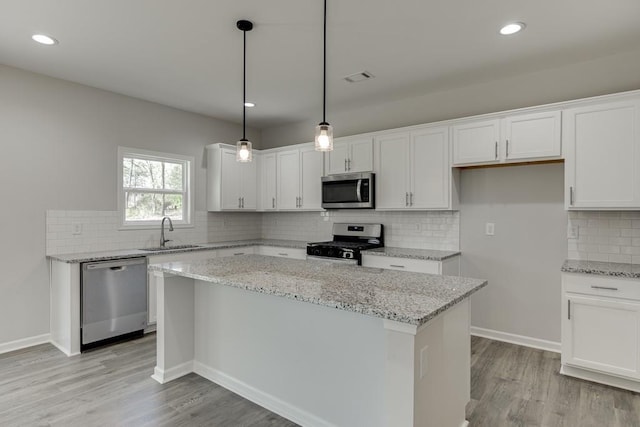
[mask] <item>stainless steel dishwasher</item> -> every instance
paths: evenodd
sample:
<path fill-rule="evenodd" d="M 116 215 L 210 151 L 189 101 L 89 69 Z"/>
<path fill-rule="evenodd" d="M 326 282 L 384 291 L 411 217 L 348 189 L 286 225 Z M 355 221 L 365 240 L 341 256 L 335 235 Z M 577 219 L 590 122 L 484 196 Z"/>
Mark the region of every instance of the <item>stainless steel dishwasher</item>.
<path fill-rule="evenodd" d="M 98 262 L 82 263 L 81 306 L 81 351 L 124 339 L 141 336 L 147 325 L 147 260 L 143 258 L 122 259 Z"/>

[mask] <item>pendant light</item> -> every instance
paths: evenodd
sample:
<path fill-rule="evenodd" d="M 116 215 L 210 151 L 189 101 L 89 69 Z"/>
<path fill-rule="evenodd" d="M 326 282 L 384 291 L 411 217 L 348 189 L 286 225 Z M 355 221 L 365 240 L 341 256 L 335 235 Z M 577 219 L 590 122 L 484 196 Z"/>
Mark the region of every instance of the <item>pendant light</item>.
<path fill-rule="evenodd" d="M 333 151 L 333 128 L 326 120 L 326 33 L 327 11 L 327 0 L 324 0 L 324 10 L 323 33 L 323 117 L 322 122 L 317 125 L 315 131 L 315 151 Z"/>
<path fill-rule="evenodd" d="M 236 160 L 239 162 L 252 162 L 252 144 L 246 137 L 246 32 L 252 30 L 253 26 L 252 22 L 247 20 L 239 20 L 237 23 L 237 28 L 243 32 L 243 137 L 237 142 L 236 151 Z"/>

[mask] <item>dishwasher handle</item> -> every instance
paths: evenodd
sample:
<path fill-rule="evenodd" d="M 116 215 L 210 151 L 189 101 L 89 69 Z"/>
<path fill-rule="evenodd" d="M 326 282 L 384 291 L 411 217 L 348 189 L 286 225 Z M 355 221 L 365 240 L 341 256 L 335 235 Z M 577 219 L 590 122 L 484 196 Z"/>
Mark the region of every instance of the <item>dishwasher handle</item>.
<path fill-rule="evenodd" d="M 115 271 L 123 271 L 129 266 L 135 265 L 146 264 L 146 257 L 141 257 L 142 258 L 122 259 L 112 260 L 106 261 L 86 263 L 83 264 L 83 269 L 87 270 L 108 269 Z"/>

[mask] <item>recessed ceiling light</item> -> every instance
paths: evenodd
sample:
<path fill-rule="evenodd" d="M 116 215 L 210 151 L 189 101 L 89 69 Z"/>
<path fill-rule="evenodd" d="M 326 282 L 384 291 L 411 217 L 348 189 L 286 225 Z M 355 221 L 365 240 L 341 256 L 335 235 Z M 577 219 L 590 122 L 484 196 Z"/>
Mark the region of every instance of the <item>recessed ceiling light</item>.
<path fill-rule="evenodd" d="M 48 45 L 54 45 L 58 43 L 59 42 L 55 39 L 49 36 L 42 34 L 35 34 L 31 36 L 33 40 L 41 44 Z"/>
<path fill-rule="evenodd" d="M 255 103 L 251 102 L 248 102 L 248 101 L 244 103 L 244 106 L 249 108 L 254 107 L 255 107 Z"/>
<path fill-rule="evenodd" d="M 510 23 L 504 26 L 500 29 L 500 34 L 503 35 L 511 35 L 519 32 L 523 30 L 526 26 L 524 23 L 520 22 L 513 22 L 515 23 Z"/>

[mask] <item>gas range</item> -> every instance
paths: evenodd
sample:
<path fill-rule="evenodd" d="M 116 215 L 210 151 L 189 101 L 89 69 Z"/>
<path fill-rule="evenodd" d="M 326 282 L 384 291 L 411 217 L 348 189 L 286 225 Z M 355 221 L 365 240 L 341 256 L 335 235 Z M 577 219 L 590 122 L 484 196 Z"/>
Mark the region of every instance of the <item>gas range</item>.
<path fill-rule="evenodd" d="M 384 246 L 383 241 L 383 224 L 349 223 L 333 223 L 333 240 L 329 241 L 307 243 L 307 252 L 308 258 L 342 261 L 360 265 L 361 263 L 361 251 L 380 247 Z"/>

